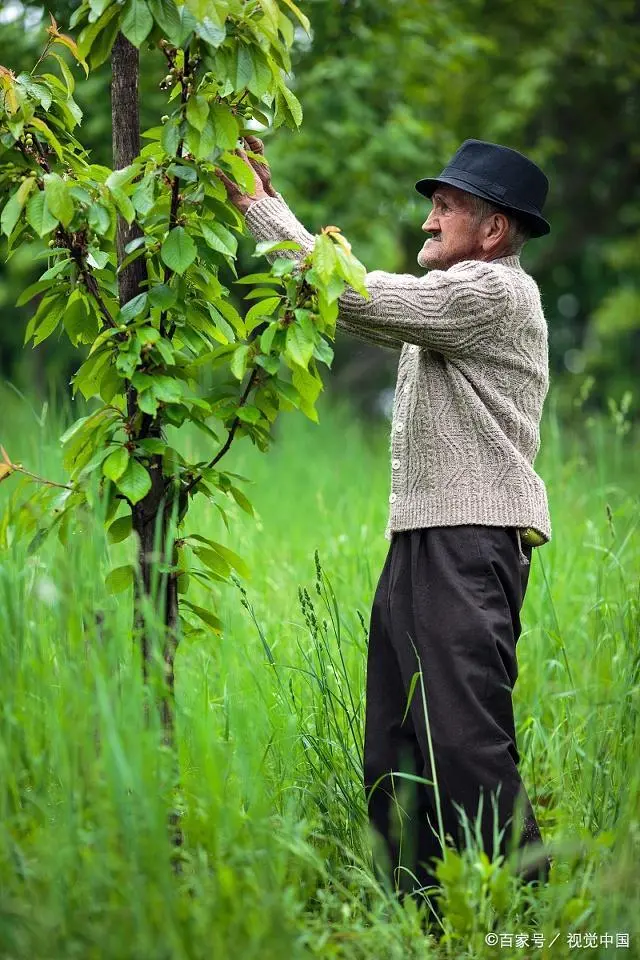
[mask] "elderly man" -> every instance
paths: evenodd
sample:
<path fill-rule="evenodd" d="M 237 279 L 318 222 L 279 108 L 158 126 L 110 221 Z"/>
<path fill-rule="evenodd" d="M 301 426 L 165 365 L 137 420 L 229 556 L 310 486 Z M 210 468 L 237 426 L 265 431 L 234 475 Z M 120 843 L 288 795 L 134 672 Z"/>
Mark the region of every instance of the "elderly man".
<path fill-rule="evenodd" d="M 459 850 L 466 843 L 465 826 L 491 857 L 512 852 L 523 880 L 547 880 L 550 862 L 543 852 L 527 861 L 521 854 L 542 838 L 519 774 L 512 697 L 518 671 L 516 649 L 532 551 L 552 538 L 546 490 L 533 465 L 539 446 L 539 423 L 548 386 L 547 328 L 537 285 L 521 266 L 519 255 L 525 240 L 550 232 L 542 213 L 549 180 L 533 162 L 509 147 L 467 139 L 437 178 L 420 180 L 415 187 L 434 204 L 422 229 L 430 235 L 418 255 L 418 264 L 430 271 L 422 277 L 374 271 L 366 275 L 369 300 L 349 291 L 340 296 L 338 324 L 349 333 L 400 351 L 392 424 L 390 512 L 386 535 L 391 542 L 373 601 L 368 651 L 364 776 L 371 820 L 401 892 L 438 886 L 434 870 L 448 837 Z M 248 197 L 220 173 L 232 201 L 245 214 L 248 228 L 258 240 L 297 240 L 307 252 L 314 241 L 272 186 L 268 166 L 254 162 L 255 193 Z M 250 150 L 261 153 L 262 142 L 248 137 Z"/>

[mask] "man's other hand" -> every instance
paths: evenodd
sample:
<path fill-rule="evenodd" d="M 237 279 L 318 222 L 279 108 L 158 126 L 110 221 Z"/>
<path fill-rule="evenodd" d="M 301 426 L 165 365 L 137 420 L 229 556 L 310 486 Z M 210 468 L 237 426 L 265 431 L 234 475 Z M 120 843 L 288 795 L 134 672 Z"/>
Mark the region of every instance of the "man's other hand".
<path fill-rule="evenodd" d="M 225 187 L 229 199 L 244 215 L 252 203 L 263 198 L 278 196 L 272 185 L 270 169 L 264 158 L 264 143 L 258 138 L 249 134 L 243 139 L 251 155 L 250 157 L 244 149 L 239 148 L 236 152 L 252 171 L 255 185 L 253 193 L 243 193 L 240 187 L 225 174 L 219 167 L 215 170 Z"/>

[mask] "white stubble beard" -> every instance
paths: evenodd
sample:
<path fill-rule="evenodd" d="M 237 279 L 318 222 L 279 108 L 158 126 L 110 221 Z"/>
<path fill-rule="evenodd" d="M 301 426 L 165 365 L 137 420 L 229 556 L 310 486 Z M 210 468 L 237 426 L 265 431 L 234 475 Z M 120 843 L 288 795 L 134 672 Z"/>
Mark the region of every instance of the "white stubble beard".
<path fill-rule="evenodd" d="M 432 243 L 439 242 L 432 239 L 434 238 L 429 238 L 425 243 L 419 252 L 417 257 L 417 261 L 420 267 L 424 269 L 428 269 L 435 266 L 432 261 L 423 257 L 424 253 L 424 247 L 427 243 L 434 242 Z"/>

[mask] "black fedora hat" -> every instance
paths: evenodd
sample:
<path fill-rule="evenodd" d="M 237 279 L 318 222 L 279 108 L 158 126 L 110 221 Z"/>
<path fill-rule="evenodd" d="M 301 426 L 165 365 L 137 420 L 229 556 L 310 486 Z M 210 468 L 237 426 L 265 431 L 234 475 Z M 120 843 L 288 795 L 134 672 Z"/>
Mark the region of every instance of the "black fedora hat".
<path fill-rule="evenodd" d="M 464 141 L 440 175 L 436 178 L 421 179 L 416 184 L 417 191 L 430 198 L 439 184 L 448 184 L 485 199 L 509 211 L 516 212 L 535 238 L 550 233 L 550 225 L 542 216 L 542 209 L 547 196 L 549 181 L 545 174 L 536 164 L 514 149 L 500 145 L 475 139 L 469 139 Z"/>

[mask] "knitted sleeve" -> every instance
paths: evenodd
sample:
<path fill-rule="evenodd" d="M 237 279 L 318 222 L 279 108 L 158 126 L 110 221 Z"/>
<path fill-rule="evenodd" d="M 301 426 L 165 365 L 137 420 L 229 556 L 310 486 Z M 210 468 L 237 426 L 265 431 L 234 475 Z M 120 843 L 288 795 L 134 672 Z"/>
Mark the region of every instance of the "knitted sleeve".
<path fill-rule="evenodd" d="M 246 216 L 247 226 L 257 240 L 268 241 L 293 240 L 301 244 L 301 251 L 278 251 L 267 255 L 267 259 L 271 262 L 280 257 L 300 259 L 312 250 L 315 238 L 297 219 L 279 193 L 276 199 L 270 197 L 256 201 L 249 207 Z M 340 311 L 337 322 L 340 327 L 350 334 L 371 343 L 393 349 L 400 349 L 404 343 L 401 338 L 376 326 L 365 325 L 351 319 Z"/>

